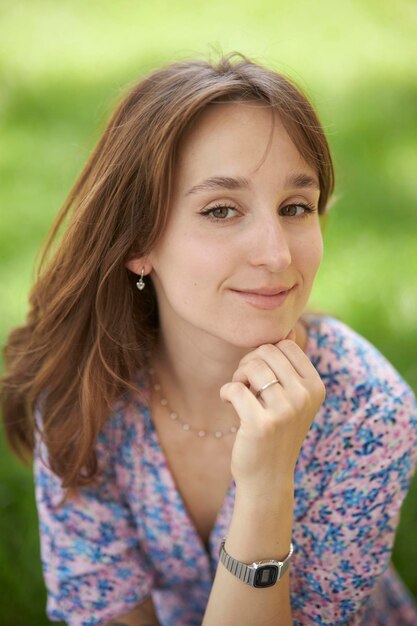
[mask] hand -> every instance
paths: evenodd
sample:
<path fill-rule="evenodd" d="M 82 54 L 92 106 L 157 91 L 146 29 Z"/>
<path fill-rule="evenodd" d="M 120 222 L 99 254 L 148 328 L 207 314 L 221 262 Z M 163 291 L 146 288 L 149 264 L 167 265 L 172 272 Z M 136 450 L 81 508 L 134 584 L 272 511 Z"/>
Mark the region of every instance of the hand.
<path fill-rule="evenodd" d="M 295 467 L 300 449 L 317 412 L 325 397 L 325 387 L 313 365 L 303 351 L 292 339 L 296 336 L 293 330 L 287 338 L 275 344 L 265 344 L 247 354 L 240 362 L 231 382 L 223 385 L 220 391 L 221 399 L 232 404 L 240 419 L 240 427 L 237 434 L 232 454 L 231 471 L 237 486 L 254 494 L 264 494 L 278 488 L 284 488 L 293 484 Z M 262 386 L 277 378 L 279 383 L 271 385 L 256 399 L 256 393 Z"/>

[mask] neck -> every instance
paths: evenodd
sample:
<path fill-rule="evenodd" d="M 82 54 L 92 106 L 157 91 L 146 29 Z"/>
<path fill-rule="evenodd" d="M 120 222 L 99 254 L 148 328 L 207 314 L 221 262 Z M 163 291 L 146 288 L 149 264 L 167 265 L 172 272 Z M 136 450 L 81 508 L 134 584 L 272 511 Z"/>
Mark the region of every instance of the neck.
<path fill-rule="evenodd" d="M 178 340 L 167 342 L 161 340 L 154 354 L 154 368 L 164 394 L 168 400 L 170 408 L 177 412 L 182 418 L 200 428 L 215 429 L 223 426 L 227 427 L 238 424 L 238 420 L 233 408 L 220 400 L 219 391 L 221 386 L 231 380 L 238 363 L 248 350 L 218 351 L 210 351 L 194 344 L 178 347 Z"/>
<path fill-rule="evenodd" d="M 221 402 L 219 394 L 220 387 L 231 380 L 241 358 L 251 350 L 247 348 L 241 348 L 210 341 L 205 344 L 200 341 L 198 343 L 180 333 L 161 333 L 161 337 L 155 350 L 153 363 L 157 378 L 171 409 L 178 413 L 184 421 L 189 421 L 199 428 L 227 428 L 239 423 L 232 405 Z M 297 321 L 296 330 L 297 336 L 296 341 L 301 348 L 305 348 L 307 334 L 303 324 Z"/>

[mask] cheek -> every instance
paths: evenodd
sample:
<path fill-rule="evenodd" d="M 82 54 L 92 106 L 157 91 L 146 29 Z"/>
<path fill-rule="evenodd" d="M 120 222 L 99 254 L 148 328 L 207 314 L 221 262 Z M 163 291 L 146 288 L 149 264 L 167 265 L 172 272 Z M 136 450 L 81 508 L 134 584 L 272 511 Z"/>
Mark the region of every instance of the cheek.
<path fill-rule="evenodd" d="M 315 278 L 314 277 L 318 270 L 323 256 L 323 241 L 320 232 L 313 232 L 306 238 L 304 237 L 298 241 L 294 251 L 293 260 L 301 272 L 307 277 Z"/>
<path fill-rule="evenodd" d="M 196 297 L 200 297 L 209 290 L 215 290 L 223 278 L 225 269 L 228 265 L 227 255 L 231 256 L 226 246 L 219 246 L 218 242 L 211 242 L 199 237 L 190 237 L 184 232 L 180 238 L 176 232 L 175 236 L 168 236 L 164 241 L 164 245 L 159 248 L 152 258 L 153 269 L 159 283 L 166 293 L 171 297 L 184 299 L 184 303 L 192 302 Z"/>
<path fill-rule="evenodd" d="M 313 246 L 312 255 L 311 262 L 312 260 L 312 266 L 314 266 L 315 270 L 316 271 L 317 271 L 321 263 L 323 256 L 323 240 L 321 236 L 321 234 L 317 239 L 315 243 L 315 246 Z"/>

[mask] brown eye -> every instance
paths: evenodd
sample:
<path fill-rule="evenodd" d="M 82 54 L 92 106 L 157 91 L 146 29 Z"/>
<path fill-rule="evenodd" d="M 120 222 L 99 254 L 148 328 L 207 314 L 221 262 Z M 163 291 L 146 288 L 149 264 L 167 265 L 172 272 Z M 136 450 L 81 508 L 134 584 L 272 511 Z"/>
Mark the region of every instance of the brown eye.
<path fill-rule="evenodd" d="M 281 210 L 281 213 L 287 216 L 293 216 L 297 214 L 298 205 L 288 205 Z"/>
<path fill-rule="evenodd" d="M 314 207 L 306 204 L 291 204 L 287 205 L 280 210 L 280 214 L 286 217 L 303 217 L 315 211 Z"/>
<path fill-rule="evenodd" d="M 217 219 L 224 219 L 224 218 L 228 217 L 228 213 L 230 209 L 229 207 L 219 207 L 211 210 L 211 215 Z"/>
<path fill-rule="evenodd" d="M 237 213 L 237 209 L 232 206 L 228 206 L 224 205 L 225 206 L 216 206 L 202 211 L 202 215 L 206 216 L 213 221 L 227 221 L 233 218 L 235 213 Z"/>

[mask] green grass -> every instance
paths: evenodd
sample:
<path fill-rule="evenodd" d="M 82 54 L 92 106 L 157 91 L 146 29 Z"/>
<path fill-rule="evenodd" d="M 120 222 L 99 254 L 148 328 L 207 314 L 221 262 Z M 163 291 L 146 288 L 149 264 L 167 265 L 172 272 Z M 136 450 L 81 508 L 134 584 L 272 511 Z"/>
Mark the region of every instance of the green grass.
<path fill-rule="evenodd" d="M 34 257 L 52 219 L 96 140 L 107 116 L 124 86 L 163 62 L 209 52 L 212 47 L 241 51 L 292 75 L 309 92 L 321 115 L 335 156 L 338 198 L 327 222 L 325 259 L 311 300 L 314 307 L 337 315 L 373 342 L 417 391 L 416 274 L 417 188 L 415 184 L 417 124 L 415 113 L 417 94 L 416 37 L 417 5 L 413 0 L 394 3 L 389 0 L 335 3 L 329 0 L 295 2 L 234 0 L 193 3 L 189 0 L 143 3 L 104 0 L 16 1 L 0 7 L 1 56 L 0 125 L 2 149 L 0 153 L 0 201 L 2 216 L 0 227 L 0 339 L 2 344 L 11 327 L 23 320 Z M 9 626 L 42 626 L 48 623 L 44 613 L 45 599 L 40 568 L 38 533 L 31 472 L 15 462 L 2 441 L 0 451 L 0 583 L 2 590 L 1 620 Z M 404 506 L 394 551 L 394 562 L 417 597 L 417 539 L 417 483 L 415 479 Z"/>

